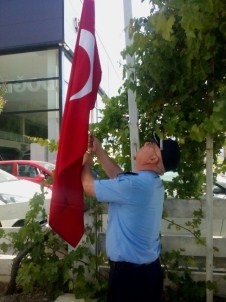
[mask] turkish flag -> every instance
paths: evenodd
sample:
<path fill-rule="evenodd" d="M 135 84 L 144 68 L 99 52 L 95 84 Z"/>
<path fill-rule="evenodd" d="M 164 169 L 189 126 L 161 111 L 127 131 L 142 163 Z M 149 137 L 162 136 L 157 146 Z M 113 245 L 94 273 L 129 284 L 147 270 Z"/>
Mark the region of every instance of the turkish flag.
<path fill-rule="evenodd" d="M 101 78 L 101 69 L 95 35 L 95 13 L 94 0 L 84 0 L 73 60 L 62 123 L 54 178 L 52 196 L 50 207 L 49 223 L 53 230 L 61 236 L 67 242 L 74 247 L 78 244 L 84 232 L 84 209 L 83 190 L 81 182 L 81 173 L 83 156 L 87 148 L 88 141 L 89 119 L 90 110 L 94 107 Z"/>

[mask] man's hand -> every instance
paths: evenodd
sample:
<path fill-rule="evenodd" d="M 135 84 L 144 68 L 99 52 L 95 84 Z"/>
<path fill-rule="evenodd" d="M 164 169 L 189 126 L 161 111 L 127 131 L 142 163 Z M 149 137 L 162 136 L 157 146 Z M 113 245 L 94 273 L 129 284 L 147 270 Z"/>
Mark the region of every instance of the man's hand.
<path fill-rule="evenodd" d="M 93 135 L 89 135 L 88 142 L 88 152 L 93 153 L 96 155 L 98 160 L 102 166 L 109 178 L 114 178 L 118 175 L 117 174 L 122 172 L 122 170 L 113 159 L 109 157 L 105 150 L 103 149 L 101 144 L 99 140 L 95 137 Z"/>
<path fill-rule="evenodd" d="M 87 165 L 92 166 L 93 164 L 93 157 L 91 152 L 88 151 L 84 154 L 83 159 L 83 166 Z"/>
<path fill-rule="evenodd" d="M 100 142 L 95 136 L 91 135 L 89 135 L 88 142 L 88 152 L 92 152 L 96 154 L 102 150 L 102 146 Z"/>

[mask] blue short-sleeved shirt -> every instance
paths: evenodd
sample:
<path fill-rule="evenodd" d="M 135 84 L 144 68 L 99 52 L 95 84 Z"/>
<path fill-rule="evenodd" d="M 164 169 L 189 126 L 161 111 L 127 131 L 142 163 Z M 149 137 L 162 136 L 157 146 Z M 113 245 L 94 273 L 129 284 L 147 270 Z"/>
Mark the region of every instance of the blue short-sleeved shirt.
<path fill-rule="evenodd" d="M 97 200 L 101 202 L 109 202 L 108 215 L 108 223 L 106 237 L 106 249 L 109 259 L 113 261 L 125 261 L 139 264 L 152 262 L 158 258 L 160 251 L 160 229 L 164 197 L 164 189 L 163 184 L 158 174 L 150 171 L 140 171 L 135 175 L 127 174 L 120 174 L 116 179 L 95 180 L 94 184 Z"/>

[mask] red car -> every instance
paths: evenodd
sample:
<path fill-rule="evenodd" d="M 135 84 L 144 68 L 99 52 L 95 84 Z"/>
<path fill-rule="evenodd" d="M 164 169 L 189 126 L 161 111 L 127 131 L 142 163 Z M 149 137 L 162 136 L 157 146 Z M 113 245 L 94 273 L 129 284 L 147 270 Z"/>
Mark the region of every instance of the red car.
<path fill-rule="evenodd" d="M 52 175 L 55 168 L 55 165 L 51 163 L 43 161 L 25 160 L 3 160 L 1 161 L 0 162 L 0 169 L 1 169 L 15 176 L 20 179 L 25 179 L 40 184 L 44 183 L 43 184 L 51 188 L 53 186 L 46 182 Z"/>

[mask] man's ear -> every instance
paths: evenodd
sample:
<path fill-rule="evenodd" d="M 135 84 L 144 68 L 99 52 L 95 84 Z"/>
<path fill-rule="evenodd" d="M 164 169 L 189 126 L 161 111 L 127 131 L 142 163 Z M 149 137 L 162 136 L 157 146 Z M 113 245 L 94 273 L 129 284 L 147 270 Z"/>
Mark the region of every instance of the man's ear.
<path fill-rule="evenodd" d="M 160 158 L 156 155 L 158 154 L 154 154 L 151 156 L 152 157 L 148 159 L 147 162 L 147 163 L 151 164 L 155 164 L 158 163 L 159 159 Z"/>

